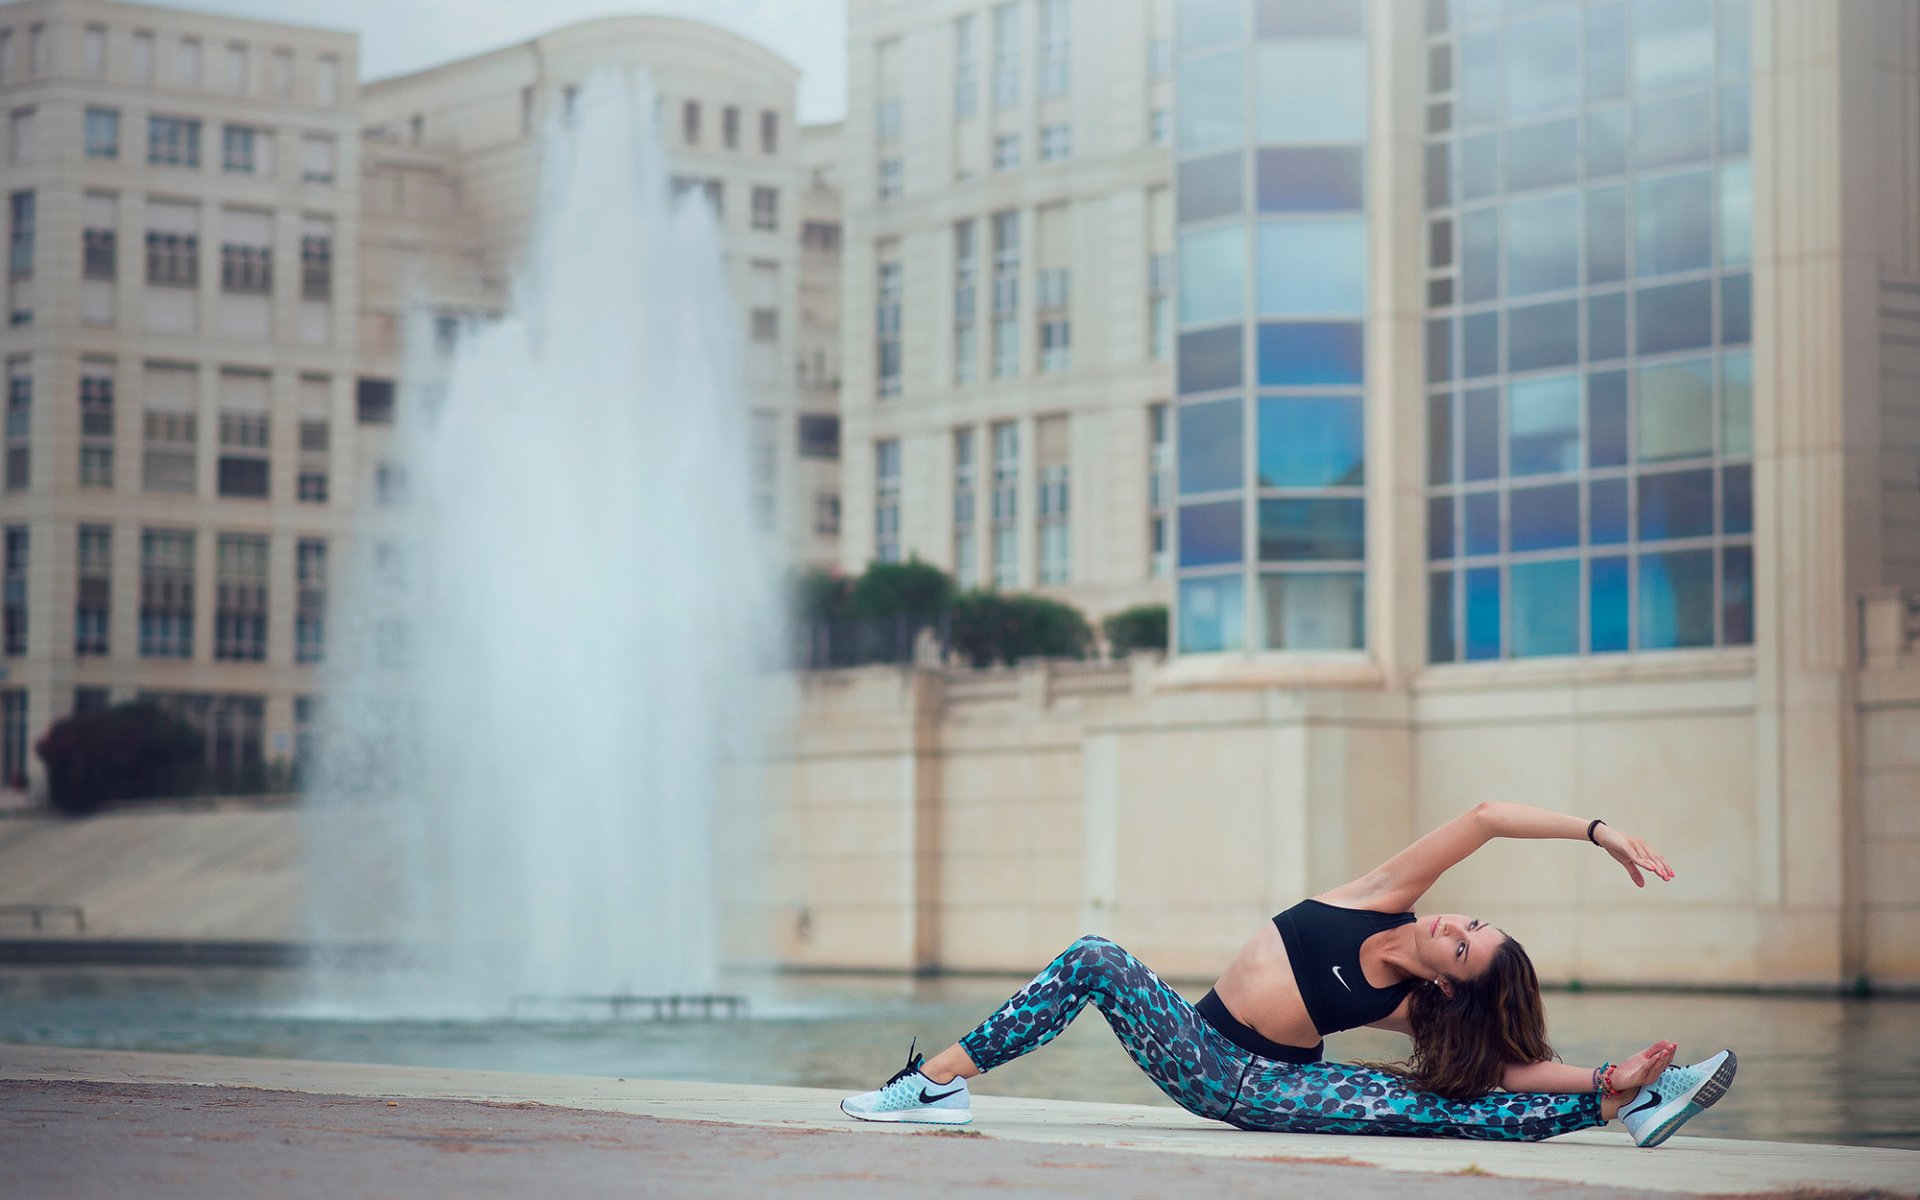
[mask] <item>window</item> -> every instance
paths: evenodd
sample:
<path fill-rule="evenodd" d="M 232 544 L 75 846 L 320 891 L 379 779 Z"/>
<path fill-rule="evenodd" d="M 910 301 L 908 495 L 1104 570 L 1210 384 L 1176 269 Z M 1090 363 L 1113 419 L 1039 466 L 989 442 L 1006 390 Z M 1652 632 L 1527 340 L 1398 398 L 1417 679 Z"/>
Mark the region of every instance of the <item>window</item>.
<path fill-rule="evenodd" d="M 83 361 L 79 395 L 81 416 L 80 485 L 87 488 L 111 488 L 113 484 L 113 461 L 115 422 L 113 379 L 110 367 L 97 362 Z"/>
<path fill-rule="evenodd" d="M 1042 162 L 1057 162 L 1067 160 L 1071 155 L 1071 126 L 1066 124 L 1054 124 L 1041 127 L 1040 133 L 1040 157 Z"/>
<path fill-rule="evenodd" d="M 955 383 L 968 384 L 977 378 L 978 358 L 977 324 L 979 259 L 977 221 L 971 218 L 956 223 L 954 229 L 955 268 L 954 291 L 954 343 Z"/>
<path fill-rule="evenodd" d="M 952 509 L 954 574 L 957 584 L 965 590 L 978 586 L 977 507 L 978 469 L 974 430 L 964 428 L 953 431 L 953 505 Z"/>
<path fill-rule="evenodd" d="M 778 189 L 771 187 L 754 186 L 751 195 L 751 227 L 756 230 L 772 231 L 778 228 L 777 216 Z"/>
<path fill-rule="evenodd" d="M 269 494 L 269 465 L 270 427 L 268 413 L 222 412 L 219 423 L 220 447 L 217 475 L 217 492 L 222 497 L 267 498 Z"/>
<path fill-rule="evenodd" d="M 900 139 L 902 130 L 902 103 L 897 97 L 880 100 L 876 107 L 876 138 L 880 143 L 885 144 L 896 142 Z"/>
<path fill-rule="evenodd" d="M 1171 111 L 1164 107 L 1154 107 L 1149 114 L 1149 139 L 1152 145 L 1165 145 L 1169 142 L 1171 133 Z"/>
<path fill-rule="evenodd" d="M 148 118 L 149 148 L 148 160 L 150 164 L 198 168 L 200 161 L 200 121 L 156 116 Z"/>
<path fill-rule="evenodd" d="M 223 170 L 230 173 L 259 174 L 267 173 L 261 169 L 257 148 L 267 142 L 261 131 L 246 126 L 228 125 L 223 128 Z"/>
<path fill-rule="evenodd" d="M 226 51 L 226 88 L 232 95 L 245 96 L 249 90 L 250 68 L 250 54 L 247 46 L 240 44 L 230 44 Z"/>
<path fill-rule="evenodd" d="M 140 652 L 143 657 L 189 659 L 193 658 L 195 532 L 189 530 L 146 529 L 142 531 L 140 627 Z"/>
<path fill-rule="evenodd" d="M 303 234 L 301 241 L 301 297 L 306 300 L 325 301 L 331 299 L 331 234 L 313 232 Z"/>
<path fill-rule="evenodd" d="M 900 534 L 901 469 L 901 447 L 897 438 L 875 442 L 876 483 L 875 488 L 875 527 L 874 560 L 883 563 L 900 562 L 902 557 Z"/>
<path fill-rule="evenodd" d="M 996 135 L 993 146 L 993 169 L 997 172 L 1004 172 L 1016 169 L 1020 166 L 1020 135 L 1011 133 Z"/>
<path fill-rule="evenodd" d="M 999 422 L 991 427 L 993 456 L 992 473 L 991 516 L 992 586 L 1009 590 L 1018 585 L 1018 531 L 1017 527 L 1019 464 L 1018 426 L 1012 422 Z"/>
<path fill-rule="evenodd" d="M 840 421 L 838 416 L 803 414 L 798 417 L 798 452 L 800 457 L 827 460 L 838 460 L 840 453 Z"/>
<path fill-rule="evenodd" d="M 1070 271 L 1066 268 L 1050 268 L 1038 272 L 1036 283 L 1036 312 L 1039 320 L 1040 370 L 1048 373 L 1064 371 L 1070 366 L 1071 321 L 1067 311 L 1070 304 Z"/>
<path fill-rule="evenodd" d="M 1040 0 L 1040 60 L 1037 92 L 1043 98 L 1065 96 L 1069 90 L 1070 74 L 1070 36 L 1068 0 Z"/>
<path fill-rule="evenodd" d="M 325 622 L 328 582 L 328 543 L 323 539 L 301 538 L 296 545 L 295 661 L 307 665 L 324 659 Z"/>
<path fill-rule="evenodd" d="M 216 593 L 214 658 L 223 661 L 258 662 L 265 660 L 268 574 L 268 539 L 262 534 L 221 534 L 216 543 Z"/>
<path fill-rule="evenodd" d="M 879 165 L 878 184 L 878 198 L 883 202 L 899 199 L 903 193 L 903 161 L 898 156 L 882 159 Z"/>
<path fill-rule="evenodd" d="M 118 157 L 119 141 L 119 111 L 111 109 L 87 108 L 85 116 L 84 132 L 86 156 L 90 158 L 114 159 Z"/>
<path fill-rule="evenodd" d="M 0 785 L 18 791 L 23 791 L 27 788 L 28 744 L 28 692 L 21 688 L 0 689 Z"/>
<path fill-rule="evenodd" d="M 11 193 L 9 204 L 10 221 L 9 238 L 9 274 L 12 279 L 23 279 L 32 277 L 34 263 L 34 239 L 36 219 L 36 194 L 30 190 Z"/>
<path fill-rule="evenodd" d="M 1059 584 L 1067 582 L 1070 572 L 1069 467 L 1063 463 L 1042 468 L 1039 473 L 1039 582 L 1043 584 Z"/>
<path fill-rule="evenodd" d="M 841 514 L 840 498 L 837 492 L 819 492 L 815 494 L 814 515 L 814 531 L 817 536 L 836 537 L 840 534 Z"/>
<path fill-rule="evenodd" d="M 192 494 L 196 489 L 197 423 L 196 415 L 189 411 L 148 408 L 144 422 L 143 489 L 149 492 Z M 184 384 L 193 387 L 192 371 L 166 371 L 165 375 L 185 376 Z M 164 373 L 149 371 L 149 390 L 153 388 L 155 379 Z"/>
<path fill-rule="evenodd" d="M 360 378 L 357 383 L 356 396 L 357 420 L 362 425 L 390 425 L 394 422 L 395 385 L 392 380 L 373 378 Z"/>
<path fill-rule="evenodd" d="M 1017 3 L 1003 3 L 992 9 L 993 67 L 993 95 L 995 107 L 1002 109 L 1014 107 L 1019 102 L 1019 12 Z"/>
<path fill-rule="evenodd" d="M 299 459 L 296 497 L 299 502 L 322 504 L 328 501 L 330 427 L 326 419 L 309 417 L 301 420 L 299 426 Z M 324 396 L 327 385 L 325 381 L 302 379 L 302 391 L 314 390 Z"/>
<path fill-rule="evenodd" d="M 803 223 L 802 236 L 803 248 L 824 253 L 836 253 L 840 250 L 841 236 L 840 225 L 824 222 L 809 221 Z"/>
<path fill-rule="evenodd" d="M 107 32 L 104 26 L 88 25 L 85 29 L 83 37 L 83 62 L 85 73 L 90 77 L 98 79 L 106 76 L 107 44 Z"/>
<path fill-rule="evenodd" d="M 763 153 L 771 155 L 778 152 L 779 115 L 776 111 L 766 110 L 761 113 L 761 144 Z"/>
<path fill-rule="evenodd" d="M 992 340 L 992 372 L 995 378 L 1011 377 L 1019 369 L 1018 304 L 1020 261 L 1018 212 L 1006 211 L 992 215 L 994 251 L 992 306 L 993 319 Z"/>
<path fill-rule="evenodd" d="M 876 296 L 876 366 L 878 395 L 882 400 L 900 395 L 902 370 L 901 333 L 903 282 L 901 263 L 884 261 L 879 265 Z"/>
<path fill-rule="evenodd" d="M 302 138 L 302 178 L 304 182 L 318 184 L 331 184 L 335 175 L 335 140 L 329 136 L 308 134 Z"/>
<path fill-rule="evenodd" d="M 271 62 L 271 86 L 274 97 L 283 99 L 291 96 L 293 79 L 293 55 L 291 50 L 282 48 L 274 51 Z"/>
<path fill-rule="evenodd" d="M 272 290 L 271 249 L 269 245 L 251 245 L 225 241 L 221 247 L 222 267 L 222 291 L 231 294 L 270 295 Z"/>
<path fill-rule="evenodd" d="M 193 288 L 198 285 L 198 240 L 196 235 L 188 233 L 149 231 L 146 236 L 147 266 L 146 278 L 149 285 Z"/>
<path fill-rule="evenodd" d="M 4 628 L 4 653 L 9 657 L 26 655 L 28 648 L 28 604 L 29 532 L 25 526 L 7 526 L 4 532 L 4 579 L 4 619 L 0 623 Z"/>
<path fill-rule="evenodd" d="M 955 82 L 954 99 L 954 116 L 956 120 L 972 117 L 977 111 L 979 85 L 975 44 L 975 14 L 965 13 L 956 18 L 954 25 L 954 44 L 955 48 L 954 69 Z"/>
<path fill-rule="evenodd" d="M 712 210 L 716 218 L 724 214 L 724 181 L 717 178 L 700 178 L 684 176 L 676 176 L 672 182 L 672 191 L 676 200 L 692 191 L 699 191 Z"/>
<path fill-rule="evenodd" d="M 750 334 L 753 341 L 765 343 L 778 341 L 778 311 L 772 308 L 754 308 L 750 314 Z"/>
<path fill-rule="evenodd" d="M 1157 579 L 1168 575 L 1171 567 L 1170 508 L 1173 491 L 1173 469 L 1170 437 L 1168 404 L 1159 403 L 1148 407 L 1148 476 L 1149 574 Z"/>
<path fill-rule="evenodd" d="M 779 464 L 778 421 L 776 414 L 756 411 L 750 418 L 750 475 L 752 483 L 751 505 L 756 527 L 763 531 L 773 531 L 777 524 L 775 498 Z"/>
<path fill-rule="evenodd" d="M 330 107 L 337 103 L 339 90 L 340 66 L 338 59 L 330 56 L 322 56 L 317 60 L 315 78 L 315 100 L 321 106 Z"/>
<path fill-rule="evenodd" d="M 199 40 L 194 38 L 182 38 L 177 47 L 176 72 L 176 82 L 179 87 L 186 89 L 195 89 L 200 86 L 202 79 L 202 67 L 201 44 Z"/>
<path fill-rule="evenodd" d="M 727 149 L 738 149 L 740 138 L 740 109 L 736 106 L 729 105 L 724 108 L 722 114 L 722 132 L 723 146 Z"/>
<path fill-rule="evenodd" d="M 82 524 L 77 529 L 77 589 L 75 613 L 75 656 L 107 656 L 110 649 L 111 547 L 111 526 Z"/>
<path fill-rule="evenodd" d="M 689 146 L 697 146 L 700 141 L 701 113 L 700 104 L 696 101 L 689 100 L 682 103 L 682 131 L 683 143 Z"/>
<path fill-rule="evenodd" d="M 1149 357 L 1155 361 L 1164 361 L 1168 356 L 1171 344 L 1172 316 L 1171 276 L 1171 255 L 1163 252 L 1148 255 Z"/>
<path fill-rule="evenodd" d="M 1151 39 L 1148 46 L 1148 75 L 1150 80 L 1163 80 L 1172 76 L 1173 52 L 1172 39 L 1165 36 L 1158 36 Z"/>
<path fill-rule="evenodd" d="M 6 362 L 5 462 L 4 485 L 7 492 L 27 489 L 31 482 L 32 385 L 31 361 L 28 357 L 15 357 Z"/>
<path fill-rule="evenodd" d="M 154 36 L 152 32 L 143 30 L 134 32 L 132 41 L 130 58 L 133 77 L 136 82 L 145 85 L 151 85 L 154 80 Z"/>
<path fill-rule="evenodd" d="M 374 472 L 374 499 L 382 507 L 393 507 L 402 504 L 406 497 L 407 480 L 404 468 L 397 464 L 389 462 L 381 462 L 376 465 Z"/>

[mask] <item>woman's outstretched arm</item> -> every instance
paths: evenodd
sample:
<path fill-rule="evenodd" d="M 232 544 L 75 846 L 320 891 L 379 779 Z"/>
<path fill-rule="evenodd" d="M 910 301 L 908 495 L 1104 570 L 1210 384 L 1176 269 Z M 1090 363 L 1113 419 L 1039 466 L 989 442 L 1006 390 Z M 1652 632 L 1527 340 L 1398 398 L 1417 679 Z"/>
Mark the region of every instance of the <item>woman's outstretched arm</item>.
<path fill-rule="evenodd" d="M 1519 1092 L 1579 1093 L 1594 1090 L 1594 1068 L 1553 1061 L 1544 1061 L 1526 1064 L 1509 1064 L 1503 1073 L 1501 1086 L 1508 1091 Z M 1629 1091 L 1655 1079 L 1672 1063 L 1678 1045 L 1669 1041 L 1660 1041 L 1614 1066 L 1611 1082 L 1616 1093 Z"/>
<path fill-rule="evenodd" d="M 1321 898 L 1335 904 L 1381 910 L 1411 909 L 1440 876 L 1494 838 L 1559 839 L 1586 841 L 1590 820 L 1530 806 L 1501 802 L 1484 802 L 1429 833 L 1367 875 L 1325 893 Z M 1668 881 L 1675 875 L 1669 865 L 1641 839 L 1624 835 L 1603 824 L 1594 828 L 1595 841 L 1625 867 L 1636 886 L 1644 886 L 1643 868 Z"/>

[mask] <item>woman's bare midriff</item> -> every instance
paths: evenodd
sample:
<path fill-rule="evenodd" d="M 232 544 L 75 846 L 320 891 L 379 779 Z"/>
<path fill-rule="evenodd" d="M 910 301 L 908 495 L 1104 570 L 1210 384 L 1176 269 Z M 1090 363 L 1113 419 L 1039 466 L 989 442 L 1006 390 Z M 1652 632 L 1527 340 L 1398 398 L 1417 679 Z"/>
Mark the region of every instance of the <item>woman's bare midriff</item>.
<path fill-rule="evenodd" d="M 1285 1046 L 1310 1048 L 1322 1041 L 1310 1019 L 1293 974 L 1286 949 L 1276 927 L 1270 921 L 1246 942 L 1213 986 L 1217 996 L 1234 1017 L 1267 1039 Z"/>

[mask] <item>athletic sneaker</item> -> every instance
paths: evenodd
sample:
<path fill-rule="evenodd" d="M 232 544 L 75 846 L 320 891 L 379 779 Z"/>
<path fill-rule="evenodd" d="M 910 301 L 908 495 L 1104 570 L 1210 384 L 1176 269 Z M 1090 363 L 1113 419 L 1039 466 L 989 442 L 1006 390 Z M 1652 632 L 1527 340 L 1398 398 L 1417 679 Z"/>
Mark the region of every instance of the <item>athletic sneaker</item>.
<path fill-rule="evenodd" d="M 971 1122 L 970 1096 L 966 1079 L 957 1076 L 946 1084 L 935 1083 L 920 1071 L 925 1060 L 910 1047 L 907 1065 L 879 1089 L 849 1097 L 841 1102 L 842 1111 L 858 1120 L 961 1125 Z"/>
<path fill-rule="evenodd" d="M 1732 1050 L 1724 1050 L 1710 1058 L 1689 1066 L 1670 1066 L 1651 1084 L 1643 1086 L 1637 1096 L 1621 1108 L 1619 1116 L 1638 1147 L 1652 1148 L 1667 1140 L 1682 1124 L 1718 1101 L 1726 1092 L 1737 1070 L 1737 1060 Z"/>

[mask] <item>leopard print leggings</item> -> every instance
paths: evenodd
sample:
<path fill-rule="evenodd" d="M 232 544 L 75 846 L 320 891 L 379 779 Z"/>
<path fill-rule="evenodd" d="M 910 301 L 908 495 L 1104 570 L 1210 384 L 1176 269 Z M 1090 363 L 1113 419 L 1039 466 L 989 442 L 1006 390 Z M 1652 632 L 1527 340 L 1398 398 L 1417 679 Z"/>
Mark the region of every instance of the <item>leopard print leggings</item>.
<path fill-rule="evenodd" d="M 1081 937 L 983 1023 L 960 1039 L 962 1048 L 984 1072 L 1051 1042 L 1090 1000 L 1100 1009 L 1127 1052 L 1165 1094 L 1188 1112 L 1249 1130 L 1533 1141 L 1604 1124 L 1596 1094 L 1495 1093 L 1462 1102 L 1414 1090 L 1392 1073 L 1338 1063 L 1283 1064 L 1252 1055 L 1220 1035 L 1185 999 L 1125 950 L 1104 938 Z"/>

